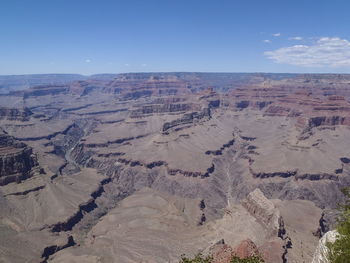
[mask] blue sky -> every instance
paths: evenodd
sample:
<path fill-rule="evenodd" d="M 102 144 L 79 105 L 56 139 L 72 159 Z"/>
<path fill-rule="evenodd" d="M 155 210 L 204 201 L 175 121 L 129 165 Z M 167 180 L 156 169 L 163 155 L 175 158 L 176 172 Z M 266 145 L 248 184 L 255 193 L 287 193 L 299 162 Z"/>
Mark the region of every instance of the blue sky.
<path fill-rule="evenodd" d="M 195 0 L 127 0 L 121 1 L 93 0 L 0 0 L 0 74 L 65 73 L 80 73 L 84 74 L 159 71 L 242 72 L 339 72 L 350 73 L 350 1 L 342 0 Z"/>

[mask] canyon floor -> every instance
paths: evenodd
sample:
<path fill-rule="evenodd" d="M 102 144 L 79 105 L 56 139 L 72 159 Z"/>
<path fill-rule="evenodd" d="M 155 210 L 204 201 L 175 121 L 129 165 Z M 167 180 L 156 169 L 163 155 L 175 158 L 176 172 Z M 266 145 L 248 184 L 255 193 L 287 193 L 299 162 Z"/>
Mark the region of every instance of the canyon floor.
<path fill-rule="evenodd" d="M 245 74 L 213 73 L 137 73 L 97 76 L 81 79 L 77 75 L 53 84 L 44 83 L 22 90 L 17 87 L 0 97 L 0 262 L 150 262 L 178 262 L 182 254 L 191 255 L 198 253 L 217 255 L 218 261 L 229 251 L 239 254 L 245 243 L 253 244 L 267 262 L 310 262 L 321 236 L 334 227 L 337 206 L 345 199 L 340 189 L 350 184 L 350 75 Z"/>

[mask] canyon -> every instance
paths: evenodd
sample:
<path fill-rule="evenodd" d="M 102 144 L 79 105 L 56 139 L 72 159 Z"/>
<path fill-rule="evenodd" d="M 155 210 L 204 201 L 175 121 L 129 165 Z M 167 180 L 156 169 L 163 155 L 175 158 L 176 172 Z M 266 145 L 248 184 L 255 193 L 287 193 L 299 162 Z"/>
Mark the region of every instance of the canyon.
<path fill-rule="evenodd" d="M 29 78 L 25 83 L 22 79 L 0 78 L 7 91 L 0 95 L 0 262 L 179 262 L 181 255 L 212 254 L 216 263 L 225 262 L 234 254 L 243 257 L 258 253 L 268 262 L 296 263 L 311 262 L 320 240 L 328 230 L 334 229 L 337 205 L 345 199 L 341 189 L 350 185 L 350 74 L 274 74 L 252 73 L 181 73 L 137 73 L 84 76 L 76 75 Z"/>

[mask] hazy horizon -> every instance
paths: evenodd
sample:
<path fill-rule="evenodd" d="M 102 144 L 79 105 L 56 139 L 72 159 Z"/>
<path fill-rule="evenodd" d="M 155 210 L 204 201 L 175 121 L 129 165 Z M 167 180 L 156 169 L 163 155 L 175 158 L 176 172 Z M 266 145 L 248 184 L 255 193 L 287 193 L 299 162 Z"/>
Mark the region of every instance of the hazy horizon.
<path fill-rule="evenodd" d="M 32 76 L 39 75 L 37 76 L 44 75 L 80 75 L 86 77 L 97 75 L 110 75 L 133 74 L 167 74 L 186 73 L 209 74 L 279 74 L 302 75 L 350 75 L 350 72 L 344 72 L 346 73 L 338 72 L 283 72 L 241 72 L 235 71 L 229 72 L 231 71 L 223 72 L 225 71 L 220 72 L 210 71 L 204 72 L 206 71 L 143 71 L 145 72 L 140 71 L 134 72 L 119 72 L 115 73 L 109 72 L 94 73 L 90 74 L 72 73 L 35 73 L 13 74 L 0 74 L 0 77 L 11 76 Z"/>

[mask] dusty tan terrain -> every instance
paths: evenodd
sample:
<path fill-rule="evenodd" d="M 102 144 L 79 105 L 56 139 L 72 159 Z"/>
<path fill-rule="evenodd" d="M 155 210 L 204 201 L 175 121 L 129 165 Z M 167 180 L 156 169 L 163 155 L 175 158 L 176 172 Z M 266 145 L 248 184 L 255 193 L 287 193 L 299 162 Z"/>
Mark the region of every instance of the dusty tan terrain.
<path fill-rule="evenodd" d="M 268 262 L 310 262 L 319 238 L 333 224 L 333 210 L 344 197 L 339 189 L 350 184 L 350 122 L 350 78 L 346 75 L 298 75 L 294 76 L 250 75 L 235 79 L 236 75 L 184 73 L 165 74 L 124 74 L 112 79 L 75 81 L 65 84 L 40 86 L 0 96 L 1 133 L 0 140 L 0 262 L 177 262 L 181 254 L 210 253 L 222 245 L 220 241 L 233 248 L 253 243 Z"/>

